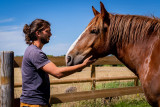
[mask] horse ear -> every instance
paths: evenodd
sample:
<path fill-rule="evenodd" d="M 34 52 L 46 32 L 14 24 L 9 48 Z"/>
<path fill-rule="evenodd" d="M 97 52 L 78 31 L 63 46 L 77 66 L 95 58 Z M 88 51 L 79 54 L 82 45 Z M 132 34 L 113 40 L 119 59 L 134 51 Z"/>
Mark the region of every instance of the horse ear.
<path fill-rule="evenodd" d="M 100 14 L 92 5 L 92 9 L 95 16 L 99 14 Z"/>
<path fill-rule="evenodd" d="M 101 14 L 104 20 L 105 19 L 106 21 L 106 18 L 109 19 L 109 14 L 106 10 L 102 2 L 100 2 L 101 10 Z"/>

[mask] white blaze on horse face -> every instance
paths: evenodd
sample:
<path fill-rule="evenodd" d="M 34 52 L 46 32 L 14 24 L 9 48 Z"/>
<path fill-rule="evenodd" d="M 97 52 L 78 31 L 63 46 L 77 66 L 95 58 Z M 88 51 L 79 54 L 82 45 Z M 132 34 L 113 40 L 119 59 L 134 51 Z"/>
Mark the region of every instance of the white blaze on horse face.
<path fill-rule="evenodd" d="M 68 51 L 66 55 L 67 57 L 69 53 L 69 52 L 73 50 L 77 43 L 81 37 L 86 31 L 86 30 L 90 28 L 90 27 L 93 23 L 87 27 L 80 35 L 71 46 Z M 66 60 L 67 62 L 67 59 Z"/>

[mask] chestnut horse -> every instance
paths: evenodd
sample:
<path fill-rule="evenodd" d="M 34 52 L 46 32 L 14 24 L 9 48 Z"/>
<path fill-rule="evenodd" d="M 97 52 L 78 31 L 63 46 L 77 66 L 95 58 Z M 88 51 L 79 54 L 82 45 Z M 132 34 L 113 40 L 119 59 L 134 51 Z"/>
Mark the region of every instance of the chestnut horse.
<path fill-rule="evenodd" d="M 91 55 L 94 56 L 90 59 L 96 59 L 112 54 L 114 55 L 122 62 L 133 72 L 139 77 L 142 86 L 147 100 L 152 107 L 160 107 L 160 20 L 155 18 L 145 17 L 147 16 L 127 15 L 121 15 L 108 13 L 103 5 L 100 1 L 101 6 L 101 10 L 100 14 L 92 5 L 93 12 L 95 16 L 88 25 L 84 31 L 79 37 L 73 44 L 68 51 L 66 55 L 66 61 L 68 66 L 75 65 L 81 63 L 88 57 Z"/>

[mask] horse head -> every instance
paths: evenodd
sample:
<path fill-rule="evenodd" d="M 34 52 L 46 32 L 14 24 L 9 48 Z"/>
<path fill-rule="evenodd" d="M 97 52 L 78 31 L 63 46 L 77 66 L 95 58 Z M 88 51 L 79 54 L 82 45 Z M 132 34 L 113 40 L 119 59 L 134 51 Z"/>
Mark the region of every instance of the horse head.
<path fill-rule="evenodd" d="M 81 63 L 88 57 L 92 55 L 92 59 L 97 59 L 105 56 L 109 54 L 113 54 L 122 62 L 134 73 L 140 78 L 141 84 L 143 87 L 144 92 L 148 102 L 154 107 L 160 107 L 160 84 L 156 82 L 160 80 L 160 54 L 159 56 L 160 50 L 160 23 L 159 19 L 136 15 L 124 15 L 116 14 L 114 15 L 107 12 L 103 4 L 101 2 L 101 10 L 100 14 L 94 7 L 92 7 L 95 17 L 91 21 L 86 28 L 79 37 L 73 44 L 70 48 L 67 53 L 66 58 L 67 65 L 73 65 Z"/>
<path fill-rule="evenodd" d="M 86 58 L 92 55 L 92 59 L 97 59 L 104 56 L 108 55 L 110 50 L 109 41 L 107 41 L 108 37 L 107 37 L 109 30 L 110 20 L 110 16 L 111 14 L 107 12 L 102 2 L 100 2 L 101 6 L 101 10 L 100 14 L 92 5 L 92 9 L 95 16 L 90 22 L 83 32 L 82 33 L 78 38 L 71 46 L 68 51 L 66 55 L 66 64 L 69 66 L 78 64 L 83 62 L 85 58 Z"/>

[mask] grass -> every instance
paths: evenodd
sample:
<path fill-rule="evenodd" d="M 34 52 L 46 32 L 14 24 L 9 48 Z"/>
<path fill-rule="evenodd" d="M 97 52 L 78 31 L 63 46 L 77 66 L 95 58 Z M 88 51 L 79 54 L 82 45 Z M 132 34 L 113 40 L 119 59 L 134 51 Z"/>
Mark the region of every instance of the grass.
<path fill-rule="evenodd" d="M 94 99 L 92 100 L 86 100 L 75 102 L 65 103 L 61 104 L 57 104 L 51 107 L 151 107 L 146 101 L 143 95 L 139 96 L 137 95 L 132 95 L 132 97 L 130 96 L 126 98 L 122 97 L 117 97 L 113 98 L 111 102 L 108 102 L 110 101 L 104 99 L 104 98 L 99 99 L 101 98 L 99 98 L 95 100 Z"/>
<path fill-rule="evenodd" d="M 96 87 L 97 90 L 102 89 L 108 89 L 115 88 L 128 87 L 134 86 L 134 82 L 132 81 L 123 82 L 117 81 L 113 81 L 115 82 L 101 83 L 97 84 Z"/>
<path fill-rule="evenodd" d="M 125 65 L 124 64 L 120 64 L 112 65 L 106 64 L 108 65 L 96 65 L 96 67 L 124 67 Z"/>
<path fill-rule="evenodd" d="M 123 100 L 118 102 L 114 104 L 111 104 L 110 107 L 151 107 L 146 101 L 145 99 L 139 100 L 136 99 L 132 100 Z"/>
<path fill-rule="evenodd" d="M 81 104 L 76 107 L 151 107 L 146 101 L 144 98 L 138 99 L 122 99 L 120 96 L 118 100 L 116 99 L 117 100 L 114 99 L 113 101 L 104 103 L 104 101 L 105 100 L 101 99 L 96 100 L 96 102 L 92 100 L 90 101 L 84 101 L 80 103 Z"/>
<path fill-rule="evenodd" d="M 113 97 L 111 101 L 108 99 L 103 98 L 99 98 L 95 100 L 95 99 L 90 100 L 86 100 L 74 102 L 59 104 L 57 104 L 51 107 L 151 107 L 147 102 L 143 94 L 133 94 L 135 95 L 130 95 L 115 97 Z M 119 81 L 113 81 L 115 82 L 101 83 L 97 83 L 96 88 L 96 90 L 105 89 L 113 88 L 128 87 L 134 86 L 134 82 L 132 81 L 123 82 Z"/>

